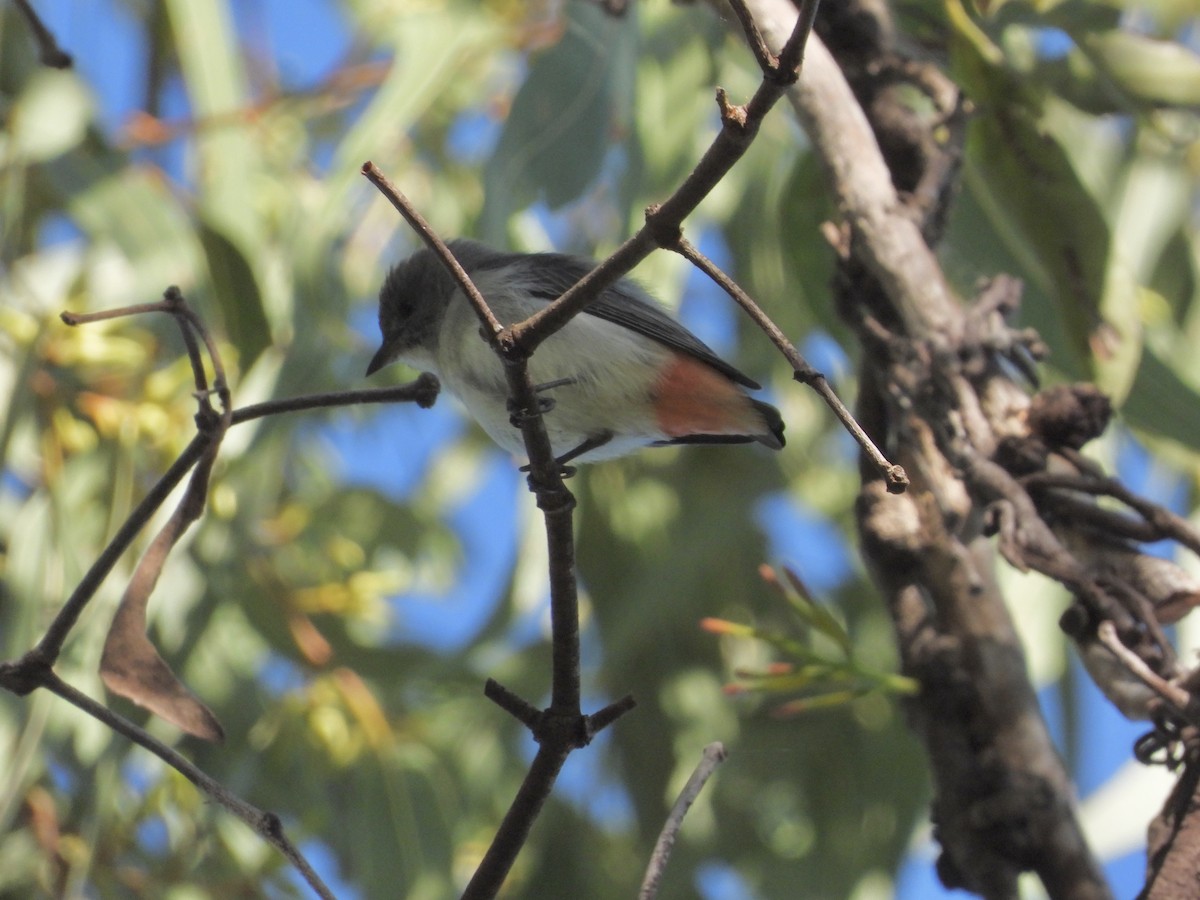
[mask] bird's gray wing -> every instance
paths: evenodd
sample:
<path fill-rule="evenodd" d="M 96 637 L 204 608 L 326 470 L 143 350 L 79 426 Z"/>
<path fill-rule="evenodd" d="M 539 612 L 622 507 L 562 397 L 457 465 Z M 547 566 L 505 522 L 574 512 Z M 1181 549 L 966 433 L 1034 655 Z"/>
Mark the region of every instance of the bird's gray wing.
<path fill-rule="evenodd" d="M 670 315 L 638 285 L 628 278 L 622 278 L 608 288 L 585 308 L 584 312 L 629 329 L 650 339 L 700 360 L 745 387 L 757 390 L 760 385 L 720 357 L 709 347 Z M 597 265 L 589 259 L 561 254 L 543 253 L 530 256 L 497 254 L 500 259 L 483 263 L 483 268 L 496 268 L 518 262 L 536 272 L 536 279 L 531 277 L 527 286 L 531 294 L 548 302 L 556 299 Z"/>

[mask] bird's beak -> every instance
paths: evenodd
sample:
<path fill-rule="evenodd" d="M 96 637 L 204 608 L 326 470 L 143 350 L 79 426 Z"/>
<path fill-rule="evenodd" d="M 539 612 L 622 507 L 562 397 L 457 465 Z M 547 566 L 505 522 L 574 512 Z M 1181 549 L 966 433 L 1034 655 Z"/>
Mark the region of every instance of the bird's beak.
<path fill-rule="evenodd" d="M 379 349 L 370 361 L 366 371 L 366 376 L 370 376 L 388 364 L 391 360 L 390 349 L 385 342 Z"/>

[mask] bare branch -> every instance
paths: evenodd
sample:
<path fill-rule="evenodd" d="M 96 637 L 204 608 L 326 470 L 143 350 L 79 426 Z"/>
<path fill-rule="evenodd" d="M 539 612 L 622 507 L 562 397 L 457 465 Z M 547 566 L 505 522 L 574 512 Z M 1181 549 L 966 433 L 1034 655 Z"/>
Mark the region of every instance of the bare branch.
<path fill-rule="evenodd" d="M 492 312 L 485 299 L 444 242 L 435 232 L 432 227 L 399 190 L 372 162 L 368 161 L 362 165 L 362 173 L 392 204 L 423 241 L 438 257 L 460 286 L 479 317 L 484 329 L 485 338 L 494 349 L 497 344 L 497 337 L 504 328 Z"/>
<path fill-rule="evenodd" d="M 73 64 L 72 55 L 62 50 L 53 34 L 40 18 L 32 7 L 28 0 L 16 0 L 17 8 L 25 17 L 39 46 L 41 63 L 49 67 L 62 69 L 71 68 Z"/>
<path fill-rule="evenodd" d="M 302 854 L 284 833 L 280 820 L 275 814 L 262 811 L 226 788 L 187 759 L 126 719 L 64 682 L 48 667 L 40 671 L 40 685 L 155 755 L 181 774 L 205 794 L 250 827 L 265 840 L 280 851 L 297 869 L 311 888 L 324 900 L 335 900 L 334 896 Z"/>
<path fill-rule="evenodd" d="M 764 69 L 764 78 L 744 117 L 728 108 L 722 131 L 688 178 L 663 206 L 648 209 L 644 228 L 559 298 L 524 322 L 501 329 L 482 298 L 472 296 L 473 286 L 426 222 L 370 162 L 362 170 L 441 257 L 473 302 L 493 347 L 503 362 L 515 419 L 521 429 L 529 458 L 529 483 L 544 514 L 549 552 L 552 635 L 552 694 L 550 707 L 534 717 L 533 707 L 498 684 L 489 683 L 489 696 L 532 727 L 541 747 L 530 770 L 463 897 L 491 897 L 501 887 L 568 753 L 589 741 L 594 724 L 613 720 L 633 703 L 621 701 L 590 719 L 580 713 L 579 630 L 573 520 L 574 498 L 564 485 L 562 469 L 554 457 L 528 370 L 527 360 L 541 343 L 658 246 L 669 246 L 680 237 L 680 224 L 738 160 L 754 138 L 761 120 L 796 74 Z M 784 56 L 798 64 L 812 19 L 797 25 Z M 806 0 L 806 9 L 816 5 Z"/>
<path fill-rule="evenodd" d="M 233 425 L 272 415 L 315 409 L 363 404 L 393 403 L 399 401 L 412 401 L 422 408 L 430 408 L 434 403 L 440 390 L 440 384 L 435 376 L 429 373 L 421 373 L 413 383 L 394 387 L 341 391 L 268 401 L 236 408 L 231 416 Z"/>
<path fill-rule="evenodd" d="M 843 224 L 827 228 L 839 256 L 839 290 L 846 314 L 868 346 L 878 343 L 885 352 L 868 355 L 861 384 L 872 435 L 893 447 L 918 488 L 912 503 L 883 493 L 878 484 L 865 483 L 858 508 L 865 555 L 896 619 L 905 673 L 921 681 L 921 694 L 912 704 L 913 725 L 930 754 L 935 785 L 934 811 L 943 851 L 937 868 L 943 883 L 994 897 L 1015 896 L 1018 875 L 1029 868 L 1039 875 L 1051 896 L 1108 897 L 1103 874 L 1081 835 L 1068 778 L 1047 731 L 1026 674 L 1021 646 L 992 575 L 992 549 L 979 530 L 984 506 L 1009 504 L 1001 544 L 1019 564 L 1056 565 L 1094 598 L 1104 597 L 1068 553 L 1046 552 L 1047 547 L 1063 549 L 1016 482 L 996 491 L 991 456 L 997 442 L 996 410 L 1015 412 L 1029 406 L 1027 397 L 1007 379 L 995 355 L 973 344 L 966 311 L 950 290 L 917 216 L 906 208 L 883 156 L 871 121 L 827 48 L 816 36 L 809 41 L 802 78 L 787 93 L 825 167 Z M 770 47 L 781 44 L 796 15 L 787 0 L 747 0 Z M 941 183 L 951 166 L 918 175 L 913 184 Z M 865 30 L 887 27 L 859 7 Z"/>
<path fill-rule="evenodd" d="M 1149 501 L 1132 491 L 1117 479 L 1089 474 L 1047 473 L 1036 473 L 1023 480 L 1032 489 L 1050 489 L 1057 488 L 1116 499 L 1134 511 L 1151 530 L 1152 536 L 1143 540 L 1170 539 L 1186 547 L 1200 557 L 1200 532 L 1186 520 L 1161 506 Z"/>
<path fill-rule="evenodd" d="M 713 742 L 705 747 L 700 761 L 685 785 L 670 812 L 653 850 L 638 896 L 640 900 L 653 900 L 657 897 L 662 877 L 684 818 L 701 791 L 718 766 L 727 758 L 726 750 L 720 742 Z"/>
<path fill-rule="evenodd" d="M 1112 622 L 1106 621 L 1099 624 L 1097 634 L 1099 641 L 1114 654 L 1119 661 L 1136 677 L 1157 694 L 1185 715 L 1189 711 L 1190 694 L 1185 690 L 1159 676 L 1135 653 L 1122 643 Z"/>
<path fill-rule="evenodd" d="M 529 353 L 574 316 L 603 291 L 649 255 L 655 247 L 669 247 L 679 238 L 683 222 L 744 154 L 755 137 L 762 120 L 782 95 L 787 85 L 794 80 L 794 68 L 789 77 L 781 77 L 782 62 L 780 68 L 765 68 L 763 80 L 745 109 L 745 117 L 723 116 L 723 127 L 694 169 L 675 192 L 661 204 L 648 207 L 644 226 L 612 254 L 558 299 L 512 329 L 512 342 Z M 797 19 L 780 57 L 800 61 L 812 21 L 803 18 Z M 805 0 L 805 8 L 816 8 L 813 0 Z"/>
<path fill-rule="evenodd" d="M 903 467 L 889 463 L 830 386 L 825 376 L 808 363 L 782 331 L 750 296 L 725 273 L 682 236 L 672 245 L 667 247 L 690 261 L 729 294 L 772 341 L 792 366 L 795 380 L 811 387 L 822 399 L 855 440 L 893 492 L 902 492 L 909 482 Z"/>
<path fill-rule="evenodd" d="M 67 637 L 85 607 L 114 566 L 155 512 L 203 455 L 209 443 L 208 435 L 198 434 L 133 510 L 85 574 L 57 614 L 36 648 L 30 653 L 49 665 L 53 665 L 61 651 Z"/>
<path fill-rule="evenodd" d="M 110 627 L 101 656 L 100 671 L 104 683 L 110 690 L 135 702 L 193 735 L 209 741 L 223 741 L 224 732 L 215 714 L 184 685 L 158 653 L 146 634 L 146 613 L 149 600 L 171 550 L 191 524 L 202 515 L 205 505 L 209 480 L 220 439 L 212 439 L 192 475 L 185 494 L 173 514 L 144 552 L 123 595 Z"/>
<path fill-rule="evenodd" d="M 752 15 L 746 6 L 744 0 L 730 0 L 729 5 L 738 19 L 748 44 L 760 68 L 764 73 L 776 69 L 779 64 L 778 58 L 769 50 L 757 25 Z"/>

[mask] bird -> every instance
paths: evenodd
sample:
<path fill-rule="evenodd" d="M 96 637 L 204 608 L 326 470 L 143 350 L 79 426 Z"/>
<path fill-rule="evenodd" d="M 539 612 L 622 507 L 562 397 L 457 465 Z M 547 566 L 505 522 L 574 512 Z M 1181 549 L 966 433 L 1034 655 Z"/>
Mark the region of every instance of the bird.
<path fill-rule="evenodd" d="M 761 386 L 723 359 L 671 315 L 636 282 L 626 276 L 613 283 L 564 326 L 539 345 L 529 359 L 529 372 L 542 405 L 545 426 L 557 461 L 597 462 L 658 445 L 755 442 L 777 451 L 785 445 L 783 420 L 777 408 L 747 395 Z M 524 455 L 524 442 L 511 409 L 503 363 L 481 337 L 478 315 L 438 256 L 424 247 L 390 270 L 379 293 L 379 325 L 383 340 L 367 367 L 367 377 L 397 360 L 419 370 L 432 371 L 499 446 L 516 455 Z M 597 265 L 585 257 L 547 252 L 530 254 L 499 251 L 476 241 L 458 238 L 447 245 L 504 326 L 515 324 L 546 307 Z"/>

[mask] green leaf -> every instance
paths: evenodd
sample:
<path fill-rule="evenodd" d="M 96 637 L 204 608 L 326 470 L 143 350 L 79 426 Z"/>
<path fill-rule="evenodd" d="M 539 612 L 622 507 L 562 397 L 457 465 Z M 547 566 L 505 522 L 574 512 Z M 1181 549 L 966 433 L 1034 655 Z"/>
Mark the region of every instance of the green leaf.
<path fill-rule="evenodd" d="M 1189 385 L 1151 349 L 1147 348 L 1143 354 L 1135 382 L 1122 410 L 1123 415 L 1131 426 L 1177 441 L 1188 447 L 1200 447 L 1200 392 Z"/>
<path fill-rule="evenodd" d="M 968 17 L 957 1 L 949 5 L 956 28 L 950 42 L 956 70 L 971 97 L 983 114 L 973 118 L 968 135 L 967 181 L 1009 247 L 1055 303 L 1077 363 L 1087 366 L 1109 330 L 1101 309 L 1126 308 L 1134 301 L 1133 285 L 1126 279 L 1108 277 L 1111 237 L 1102 207 L 1086 188 L 1052 125 L 1053 115 L 1068 116 L 1068 109 L 1052 104 L 1008 67 L 1000 50 Z"/>
<path fill-rule="evenodd" d="M 188 217 L 177 197 L 168 190 L 159 172 L 149 167 L 121 167 L 117 156 L 93 149 L 87 154 L 72 154 L 53 162 L 48 169 L 47 180 L 63 197 L 72 219 L 91 237 L 95 247 L 118 247 L 128 266 L 102 268 L 92 276 L 91 292 L 98 305 L 110 305 L 154 298 L 172 283 L 187 289 L 196 283 L 201 254 Z"/>
<path fill-rule="evenodd" d="M 220 309 L 226 335 L 238 350 L 241 368 L 246 370 L 271 343 L 270 327 L 264 312 L 262 298 L 253 270 L 235 245 L 215 228 L 201 222 L 196 229 L 207 261 L 212 291 L 216 305 Z"/>
<path fill-rule="evenodd" d="M 787 599 L 792 608 L 806 624 L 833 640 L 848 658 L 852 655 L 852 641 L 841 622 L 823 605 L 805 595 L 798 578 L 791 570 L 785 568 L 784 571 L 791 588 L 784 591 Z"/>
<path fill-rule="evenodd" d="M 527 77 L 515 99 L 496 148 L 485 169 L 487 192 L 481 225 L 482 235 L 494 242 L 502 242 L 507 219 L 541 195 L 551 208 L 558 208 L 579 196 L 599 176 L 619 115 L 627 118 L 633 83 L 628 74 L 636 39 L 635 16 L 616 19 L 605 14 L 597 4 L 576 0 L 568 5 L 565 31 L 557 44 L 536 56 Z"/>
<path fill-rule="evenodd" d="M 1200 105 L 1200 56 L 1177 42 L 1160 40 L 1127 31 L 1115 30 L 1074 36 L 1088 58 L 1120 91 L 1137 102 L 1154 105 L 1194 108 Z"/>

